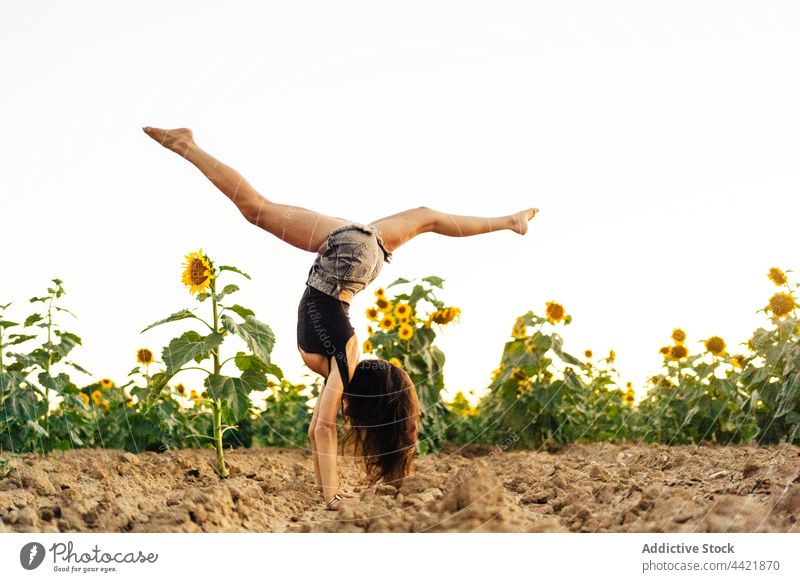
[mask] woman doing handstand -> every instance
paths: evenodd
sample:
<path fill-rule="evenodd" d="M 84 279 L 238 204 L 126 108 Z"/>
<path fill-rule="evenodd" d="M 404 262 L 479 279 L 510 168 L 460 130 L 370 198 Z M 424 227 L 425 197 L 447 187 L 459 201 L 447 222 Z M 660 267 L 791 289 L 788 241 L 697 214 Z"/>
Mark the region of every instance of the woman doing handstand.
<path fill-rule="evenodd" d="M 478 217 L 447 214 L 424 206 L 407 210 L 364 224 L 321 214 L 305 208 L 273 202 L 259 194 L 237 171 L 211 156 L 197 145 L 189 128 L 164 130 L 145 126 L 144 132 L 163 146 L 180 155 L 193 164 L 234 203 L 248 221 L 300 249 L 316 253 L 298 309 L 297 343 L 302 359 L 309 368 L 325 378 L 313 412 L 308 433 L 314 462 L 316 483 L 328 508 L 333 509 L 345 499 L 339 489 L 336 466 L 337 454 L 336 419 L 340 406 L 348 428 L 343 441 L 354 443 L 355 449 L 364 459 L 368 479 L 399 485 L 410 472 L 419 430 L 419 403 L 413 382 L 405 371 L 383 359 L 360 359 L 359 344 L 349 318 L 349 307 L 353 297 L 371 283 L 381 272 L 383 262 L 391 262 L 393 251 L 419 234 L 429 232 L 454 237 L 470 236 L 502 230 L 525 234 L 538 209 L 533 207 L 510 215 L 495 217 Z"/>

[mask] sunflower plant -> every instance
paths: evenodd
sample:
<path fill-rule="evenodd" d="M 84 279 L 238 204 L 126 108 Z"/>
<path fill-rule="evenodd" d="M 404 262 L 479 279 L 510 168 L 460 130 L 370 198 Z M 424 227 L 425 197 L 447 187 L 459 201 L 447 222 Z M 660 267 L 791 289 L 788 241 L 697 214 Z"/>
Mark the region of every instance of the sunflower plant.
<path fill-rule="evenodd" d="M 616 356 L 612 350 L 604 361 L 604 367 L 582 361 L 564 350 L 562 337 L 556 332 L 557 325 L 569 325 L 573 321 L 561 304 L 549 300 L 545 306 L 544 317 L 530 311 L 516 318 L 510 332 L 511 339 L 506 342 L 500 362 L 484 395 L 478 403 L 483 439 L 496 443 L 511 433 L 519 435 L 518 447 L 546 447 L 553 451 L 568 442 L 621 439 L 627 437 L 626 426 L 632 409 L 624 403 L 624 394 L 614 387 L 614 370 L 610 367 Z M 589 359 L 593 354 L 587 350 L 583 355 Z"/>
<path fill-rule="evenodd" d="M 268 378 L 283 379 L 283 374 L 279 367 L 272 363 L 270 355 L 276 339 L 270 327 L 256 318 L 253 310 L 226 300 L 240 288 L 231 282 L 219 289 L 219 279 L 224 274 L 235 273 L 249 280 L 250 276 L 236 267 L 227 265 L 217 266 L 201 250 L 186 254 L 182 280 L 192 296 L 210 312 L 205 320 L 192 310 L 183 309 L 144 328 L 141 333 L 165 323 L 183 320 L 196 320 L 205 326 L 203 333 L 190 330 L 173 339 L 162 351 L 161 358 L 166 368 L 148 377 L 147 392 L 144 401 L 144 411 L 148 410 L 161 394 L 167 384 L 176 374 L 189 369 L 199 369 L 207 374 L 204 383 L 207 395 L 204 403 L 211 409 L 213 440 L 216 451 L 219 476 L 226 478 L 229 474 L 223 451 L 223 436 L 226 431 L 237 428 L 236 423 L 250 418 L 251 406 L 250 392 L 266 390 Z M 248 351 L 241 351 L 223 360 L 219 348 L 228 335 L 238 336 L 246 345 Z M 223 374 L 223 366 L 230 362 L 238 369 L 238 376 Z M 207 360 L 211 360 L 209 368 L 193 366 Z"/>
<path fill-rule="evenodd" d="M 438 329 L 457 321 L 460 317 L 460 309 L 446 304 L 436 296 L 436 289 L 443 289 L 443 278 L 429 275 L 417 281 L 399 278 L 385 287 L 375 290 L 375 303 L 366 310 L 367 318 L 374 323 L 368 328 L 369 336 L 362 346 L 362 352 L 372 353 L 401 367 L 408 373 L 415 385 L 420 402 L 421 412 L 421 428 L 417 451 L 422 454 L 440 449 L 444 440 L 450 413 L 440 395 L 444 387 L 443 371 L 445 355 L 434 343 Z M 386 291 L 395 286 L 403 286 L 408 290 L 389 296 Z"/>
<path fill-rule="evenodd" d="M 0 448 L 17 451 L 44 450 L 74 446 L 69 442 L 64 442 L 50 432 L 51 409 L 57 397 L 68 404 L 77 404 L 79 390 L 66 371 L 55 372 L 58 367 L 68 367 L 91 376 L 86 369 L 67 358 L 74 348 L 81 344 L 81 337 L 63 329 L 59 319 L 65 314 L 75 317 L 73 313 L 60 304 L 60 299 L 66 293 L 61 280 L 54 277 L 46 295 L 31 298 L 28 302 L 42 306 L 25 318 L 22 324 L 7 319 L 5 313 L 11 302 L 0 307 L 0 401 L 3 405 L 0 415 Z M 34 343 L 26 352 L 4 352 L 10 346 L 24 346 Z M 83 442 L 78 438 L 75 442 L 79 445 Z M 68 421 L 78 421 L 70 416 Z"/>
<path fill-rule="evenodd" d="M 318 397 L 321 387 L 321 382 L 317 379 L 309 385 L 303 384 L 295 384 L 285 378 L 279 383 L 270 382 L 270 389 L 264 399 L 264 409 L 257 414 L 255 421 L 255 442 L 260 445 L 269 446 L 291 446 L 304 447 L 308 441 L 307 435 L 313 411 L 309 406 L 310 398 Z"/>
<path fill-rule="evenodd" d="M 769 326 L 758 328 L 747 342 L 746 354 L 737 354 L 734 365 L 741 369 L 741 381 L 749 395 L 748 408 L 756 418 L 761 431 L 758 442 L 773 443 L 784 441 L 791 443 L 800 442 L 800 324 L 797 300 L 799 285 L 790 281 L 787 275 L 791 270 L 784 271 L 772 266 L 767 276 L 779 290 L 771 296 L 766 306 L 759 310 L 769 318 Z"/>
<path fill-rule="evenodd" d="M 747 412 L 748 393 L 741 386 L 738 373 L 723 338 L 715 335 L 696 342 L 697 347 L 687 346 L 687 333 L 681 328 L 674 328 L 671 334 L 672 345 L 666 345 L 658 350 L 663 358 L 662 373 L 650 377 L 648 390 L 639 404 L 636 431 L 639 440 L 669 444 L 697 444 L 705 441 L 721 444 L 730 444 L 734 442 L 746 442 L 755 436 L 759 430 L 754 417 Z"/>

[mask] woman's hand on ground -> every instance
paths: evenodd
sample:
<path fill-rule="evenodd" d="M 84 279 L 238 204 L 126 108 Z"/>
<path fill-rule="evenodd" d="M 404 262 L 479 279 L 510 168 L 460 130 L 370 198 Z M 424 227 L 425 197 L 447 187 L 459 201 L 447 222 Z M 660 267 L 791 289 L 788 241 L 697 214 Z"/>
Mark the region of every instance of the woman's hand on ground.
<path fill-rule="evenodd" d="M 358 493 L 341 490 L 337 493 L 345 498 L 357 498 L 359 497 Z M 322 492 L 322 487 L 318 485 L 317 489 L 321 494 Z"/>

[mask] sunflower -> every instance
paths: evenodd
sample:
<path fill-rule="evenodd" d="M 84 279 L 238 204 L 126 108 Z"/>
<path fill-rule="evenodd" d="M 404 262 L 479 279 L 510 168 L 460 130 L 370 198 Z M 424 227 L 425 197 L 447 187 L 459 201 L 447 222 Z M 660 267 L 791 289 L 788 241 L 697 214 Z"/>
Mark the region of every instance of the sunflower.
<path fill-rule="evenodd" d="M 198 292 L 204 292 L 210 285 L 215 276 L 212 272 L 212 268 L 210 262 L 200 249 L 199 251 L 190 253 L 185 256 L 186 261 L 182 277 L 182 282 L 191 289 L 188 291 L 193 295 Z"/>
<path fill-rule="evenodd" d="M 681 329 L 677 328 L 673 330 L 673 331 L 671 336 L 675 343 L 679 345 L 683 344 L 686 338 L 686 333 Z"/>
<path fill-rule="evenodd" d="M 512 366 L 512 372 L 511 377 L 518 381 L 523 381 L 527 379 L 527 376 L 523 369 L 519 367 Z"/>
<path fill-rule="evenodd" d="M 85 393 L 81 392 L 79 395 L 85 406 L 89 406 L 90 400 L 89 396 Z"/>
<path fill-rule="evenodd" d="M 374 328 L 370 325 L 368 325 L 367 328 L 367 333 L 371 335 L 374 334 Z"/>
<path fill-rule="evenodd" d="M 671 352 L 672 350 L 671 346 L 664 346 L 660 348 L 659 353 L 663 355 L 665 358 L 669 358 L 671 356 Z"/>
<path fill-rule="evenodd" d="M 676 345 L 671 347 L 669 356 L 672 361 L 678 361 L 688 356 L 688 352 L 687 348 L 683 345 Z"/>
<path fill-rule="evenodd" d="M 775 285 L 780 286 L 785 285 L 787 282 L 786 276 L 781 269 L 775 267 L 771 267 L 769 271 L 768 277 Z"/>
<path fill-rule="evenodd" d="M 179 383 L 175 388 L 175 389 L 179 395 L 180 394 L 181 396 L 185 396 L 185 388 L 183 384 L 181 383 Z"/>
<path fill-rule="evenodd" d="M 495 370 L 493 371 L 491 379 L 493 381 L 495 381 L 503 371 L 504 369 L 502 362 L 499 367 Z"/>
<path fill-rule="evenodd" d="M 713 336 L 704 341 L 706 350 L 715 356 L 723 355 L 726 345 L 724 341 L 721 337 L 717 336 Z"/>
<path fill-rule="evenodd" d="M 373 346 L 370 340 L 365 340 L 362 345 L 362 351 L 365 353 L 371 353 L 373 349 Z"/>
<path fill-rule="evenodd" d="M 670 379 L 665 377 L 662 377 L 659 381 L 659 385 L 666 388 L 672 386 L 672 383 Z"/>
<path fill-rule="evenodd" d="M 404 316 L 400 317 L 397 317 L 398 324 L 399 323 L 407 324 L 411 325 L 413 323 L 409 316 Z"/>
<path fill-rule="evenodd" d="M 731 362 L 734 367 L 741 369 L 744 367 L 744 356 L 742 355 L 735 355 L 731 358 Z"/>
<path fill-rule="evenodd" d="M 140 348 L 142 349 L 137 350 L 137 360 L 138 362 L 147 366 L 153 362 L 153 354 L 149 349 L 145 348 Z"/>
<path fill-rule="evenodd" d="M 414 333 L 414 329 L 412 326 L 405 324 L 400 324 L 398 334 L 399 339 L 407 340 L 411 338 Z"/>
<path fill-rule="evenodd" d="M 794 310 L 797 306 L 795 299 L 791 294 L 785 293 L 776 293 L 770 298 L 769 303 L 766 309 L 770 311 L 775 315 L 780 318 L 784 317 Z"/>
<path fill-rule="evenodd" d="M 584 353 L 584 354 L 587 359 L 591 359 L 593 354 L 592 350 L 586 350 Z"/>
<path fill-rule="evenodd" d="M 556 323 L 563 320 L 565 315 L 564 308 L 563 306 L 557 303 L 553 302 L 547 302 L 546 307 L 546 314 L 547 320 L 551 323 Z"/>
<path fill-rule="evenodd" d="M 511 335 L 515 338 L 525 338 L 527 335 L 527 327 L 524 323 L 521 317 L 518 317 L 512 329 Z"/>
<path fill-rule="evenodd" d="M 100 390 L 94 390 L 91 394 L 92 400 L 93 400 L 95 404 L 97 404 L 103 399 L 102 394 Z"/>
<path fill-rule="evenodd" d="M 612 363 L 615 361 L 616 357 L 615 351 L 612 349 L 609 354 L 608 360 L 611 364 Z"/>
<path fill-rule="evenodd" d="M 407 319 L 411 313 L 411 306 L 407 303 L 397 303 L 394 309 L 394 314 L 398 319 L 405 318 Z"/>
<path fill-rule="evenodd" d="M 626 383 L 626 387 L 628 390 L 628 391 L 632 392 L 633 390 L 632 386 L 632 382 L 631 381 L 627 381 Z"/>
<path fill-rule="evenodd" d="M 388 361 L 388 362 L 397 367 L 402 368 L 402 364 L 400 360 L 399 359 L 395 357 L 391 357 Z"/>
<path fill-rule="evenodd" d="M 631 389 L 629 389 L 623 396 L 623 400 L 625 404 L 629 406 L 633 406 L 635 399 L 635 392 Z"/>
<path fill-rule="evenodd" d="M 103 399 L 100 403 L 100 405 L 103 409 L 107 411 L 110 410 L 110 404 L 108 400 Z"/>
<path fill-rule="evenodd" d="M 380 287 L 382 288 L 378 288 L 374 293 L 375 296 L 379 298 L 384 298 L 385 296 L 385 292 L 384 288 Z"/>
<path fill-rule="evenodd" d="M 446 325 L 455 319 L 460 317 L 461 310 L 456 307 L 447 307 L 443 309 L 435 311 L 429 315 L 427 326 L 429 327 L 430 322 L 434 322 L 441 325 Z"/>
<path fill-rule="evenodd" d="M 395 328 L 396 322 L 395 318 L 391 315 L 387 314 L 384 315 L 379 324 L 382 329 L 386 331 L 390 331 Z"/>
<path fill-rule="evenodd" d="M 133 400 L 129 400 L 126 404 L 127 407 L 133 407 L 135 404 Z"/>
<path fill-rule="evenodd" d="M 378 321 L 379 317 L 379 312 L 377 308 L 375 307 L 369 307 L 371 308 L 367 308 L 366 313 L 367 318 L 371 321 Z"/>
<path fill-rule="evenodd" d="M 378 297 L 376 300 L 376 305 L 379 310 L 387 313 L 392 310 L 392 302 L 384 297 Z"/>
<path fill-rule="evenodd" d="M 114 386 L 114 382 L 107 378 L 105 378 L 100 381 L 101 388 L 107 389 L 110 388 Z"/>

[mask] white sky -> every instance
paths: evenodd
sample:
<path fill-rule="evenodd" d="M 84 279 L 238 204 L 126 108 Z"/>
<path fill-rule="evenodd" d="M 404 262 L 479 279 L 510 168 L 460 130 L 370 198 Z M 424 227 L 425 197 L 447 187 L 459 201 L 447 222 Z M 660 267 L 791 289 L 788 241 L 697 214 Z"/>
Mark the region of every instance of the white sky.
<path fill-rule="evenodd" d="M 183 307 L 195 307 L 180 279 L 182 257 L 199 246 L 220 264 L 235 264 L 253 276 L 236 298 L 272 326 L 278 337 L 273 359 L 295 380 L 305 371 L 295 345 L 296 310 L 313 257 L 246 222 L 229 200 L 194 167 L 146 137 L 141 126 L 191 127 L 201 147 L 240 171 L 264 196 L 363 223 L 421 204 L 457 214 L 497 216 L 535 205 L 542 210 L 525 238 L 507 231 L 459 240 L 425 233 L 398 250 L 373 286 L 355 298 L 351 312 L 361 341 L 373 290 L 394 280 L 435 274 L 446 278 L 444 298 L 463 310 L 462 324 L 448 328 L 438 343 L 447 355 L 445 378 L 449 394 L 487 386 L 516 316 L 556 298 L 575 319 L 562 331 L 569 352 L 616 350 L 620 373 L 637 387 L 661 366 L 658 351 L 676 325 L 687 329 L 690 350 L 709 335 L 721 334 L 734 350 L 764 318 L 757 311 L 775 290 L 765 276 L 769 267 L 800 268 L 797 236 L 800 136 L 799 4 L 791 2 L 405 2 L 401 4 L 366 2 L 140 2 L 3 2 L 0 6 L 0 182 L 3 273 L 0 277 L 0 304 L 13 300 L 12 314 L 24 318 L 29 297 L 44 293 L 53 276 L 65 280 L 65 303 L 80 319 L 63 323 L 85 340 L 73 358 L 96 374 L 123 383 L 139 346 L 159 352 L 167 340 L 188 328 L 184 321 L 139 335 L 143 327 Z"/>

